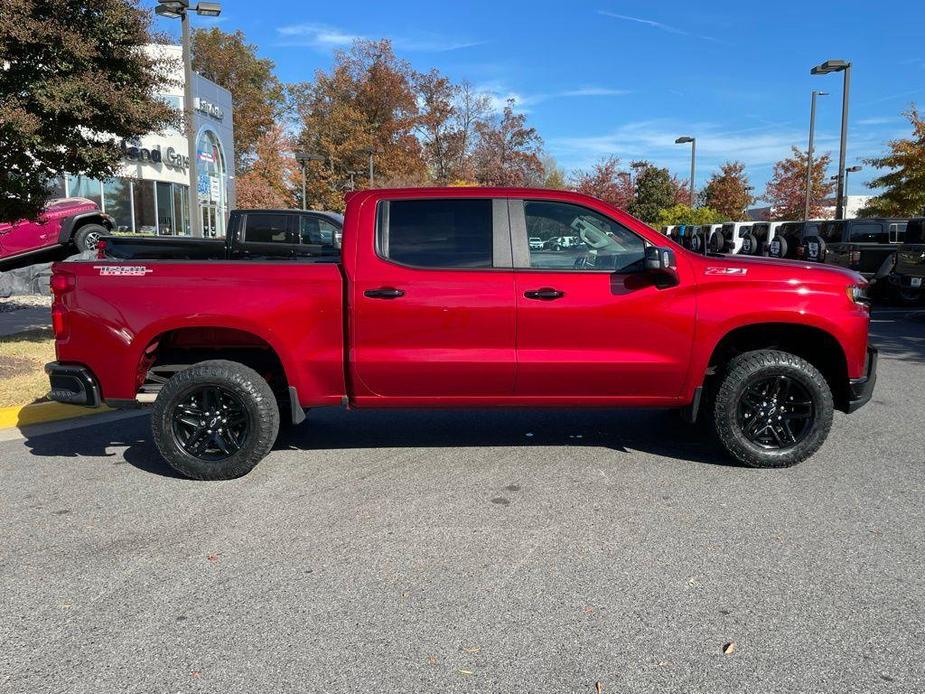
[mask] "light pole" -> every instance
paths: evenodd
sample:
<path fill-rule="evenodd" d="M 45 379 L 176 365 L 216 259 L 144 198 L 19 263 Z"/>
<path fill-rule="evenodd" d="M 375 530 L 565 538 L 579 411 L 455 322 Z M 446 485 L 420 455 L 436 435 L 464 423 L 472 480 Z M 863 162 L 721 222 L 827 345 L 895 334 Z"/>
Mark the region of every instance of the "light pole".
<path fill-rule="evenodd" d="M 302 185 L 302 209 L 307 211 L 306 178 L 306 168 L 309 161 L 325 161 L 323 156 L 303 151 L 295 152 L 295 160 L 299 163 L 301 171 Z"/>
<path fill-rule="evenodd" d="M 373 146 L 362 149 L 363 152 L 368 154 L 368 172 L 369 186 L 371 189 L 374 185 L 374 154 L 382 151 L 381 149 Z"/>
<path fill-rule="evenodd" d="M 856 166 L 849 167 L 845 169 L 845 182 L 846 200 L 848 196 L 847 189 L 848 191 L 848 174 L 852 173 L 856 173 L 861 171 L 863 167 L 859 165 L 854 165 Z M 838 178 L 837 174 L 830 177 L 830 180 L 837 182 Z M 847 200 L 846 202 L 846 213 L 847 211 Z"/>
<path fill-rule="evenodd" d="M 814 144 L 814 135 L 816 104 L 817 96 L 825 96 L 829 93 L 815 90 L 812 91 L 810 120 L 808 144 L 808 156 L 806 182 L 804 216 L 804 221 L 810 219 L 810 214 L 812 190 L 812 179 Z"/>
<path fill-rule="evenodd" d="M 184 91 L 183 95 L 185 131 L 189 161 L 188 170 L 190 230 L 193 237 L 202 237 L 202 229 L 199 209 L 197 168 L 193 121 L 192 74 L 191 59 L 191 41 L 188 15 L 191 10 L 202 16 L 218 17 L 221 12 L 221 5 L 216 2 L 200 2 L 191 8 L 188 0 L 162 0 L 155 8 L 155 13 L 162 17 L 181 20 L 181 39 L 184 73 Z"/>
<path fill-rule="evenodd" d="M 695 169 L 696 147 L 696 138 L 687 136 L 682 136 L 675 140 L 675 144 L 682 144 L 691 143 L 691 166 L 690 189 L 690 206 L 693 210 L 695 206 Z"/>
<path fill-rule="evenodd" d="M 835 219 L 844 219 L 845 172 L 848 111 L 850 82 L 851 63 L 843 60 L 828 60 L 823 63 L 812 68 L 811 75 L 822 75 L 834 72 L 843 72 L 843 93 L 838 178 Z"/>

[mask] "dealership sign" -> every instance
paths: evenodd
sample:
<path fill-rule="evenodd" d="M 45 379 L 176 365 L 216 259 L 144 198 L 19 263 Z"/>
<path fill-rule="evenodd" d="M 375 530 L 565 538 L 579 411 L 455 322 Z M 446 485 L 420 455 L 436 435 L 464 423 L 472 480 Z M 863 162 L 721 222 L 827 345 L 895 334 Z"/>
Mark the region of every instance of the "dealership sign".
<path fill-rule="evenodd" d="M 125 159 L 143 163 L 148 162 L 159 165 L 163 164 L 169 167 L 179 169 L 187 169 L 189 165 L 189 157 L 177 151 L 174 147 L 168 146 L 164 152 L 159 144 L 151 147 L 141 147 L 122 141 L 121 148 Z"/>
<path fill-rule="evenodd" d="M 194 109 L 205 114 L 209 115 L 218 120 L 222 120 L 224 115 L 222 110 L 219 106 L 197 96 L 194 100 Z"/>

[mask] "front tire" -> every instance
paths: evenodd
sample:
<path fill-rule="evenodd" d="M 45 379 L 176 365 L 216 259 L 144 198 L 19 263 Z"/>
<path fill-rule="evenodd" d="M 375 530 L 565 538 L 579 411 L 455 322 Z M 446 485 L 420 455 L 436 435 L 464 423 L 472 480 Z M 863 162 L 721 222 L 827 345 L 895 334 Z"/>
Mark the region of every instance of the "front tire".
<path fill-rule="evenodd" d="M 168 464 L 181 475 L 200 480 L 226 480 L 239 477 L 247 473 L 270 452 L 279 430 L 280 416 L 275 396 L 267 382 L 254 370 L 239 363 L 223 360 L 212 360 L 200 363 L 178 372 L 164 385 L 155 402 L 152 417 L 152 429 L 156 446 Z"/>
<path fill-rule="evenodd" d="M 101 237 L 109 233 L 107 229 L 103 226 L 98 224 L 86 224 L 78 229 L 74 235 L 74 243 L 77 249 L 81 252 L 96 249 Z"/>
<path fill-rule="evenodd" d="M 732 359 L 715 395 L 713 411 L 713 426 L 720 443 L 733 458 L 751 467 L 776 468 L 792 466 L 809 458 L 822 446 L 831 427 L 834 407 L 831 389 L 823 376 L 812 364 L 793 354 L 775 350 L 762 350 L 742 354 Z"/>

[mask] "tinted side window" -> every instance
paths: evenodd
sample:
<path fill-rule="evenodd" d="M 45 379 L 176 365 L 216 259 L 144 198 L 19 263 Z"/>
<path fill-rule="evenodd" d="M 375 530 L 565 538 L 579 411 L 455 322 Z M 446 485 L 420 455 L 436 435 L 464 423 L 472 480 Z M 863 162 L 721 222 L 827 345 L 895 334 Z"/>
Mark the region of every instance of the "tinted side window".
<path fill-rule="evenodd" d="M 334 245 L 337 228 L 334 224 L 324 218 L 305 215 L 300 216 L 300 231 L 301 243 L 307 244 Z"/>
<path fill-rule="evenodd" d="M 458 199 L 454 200 L 394 200 L 383 204 L 380 209 L 379 250 L 384 257 L 406 265 L 427 268 L 490 268 L 492 264 L 492 201 L 488 199 Z"/>
<path fill-rule="evenodd" d="M 826 242 L 833 243 L 841 242 L 844 226 L 844 222 L 840 221 L 829 221 L 822 224 L 822 237 Z"/>
<path fill-rule="evenodd" d="M 627 273 L 641 270 L 645 245 L 641 238 L 613 220 L 581 206 L 566 203 L 537 201 L 525 201 L 524 208 L 527 231 L 529 239 L 530 267 L 540 269 L 598 270 Z M 532 241 L 539 238 L 539 243 Z"/>
<path fill-rule="evenodd" d="M 849 241 L 856 243 L 889 243 L 889 234 L 885 225 L 877 223 L 860 223 L 849 226 Z"/>
<path fill-rule="evenodd" d="M 920 244 L 925 243 L 925 219 L 914 219 L 909 221 L 906 230 L 905 237 L 903 241 L 907 244 Z"/>
<path fill-rule="evenodd" d="M 298 243 L 298 239 L 290 228 L 291 215 L 285 214 L 261 213 L 246 214 L 244 240 L 246 242 L 269 243 Z"/>

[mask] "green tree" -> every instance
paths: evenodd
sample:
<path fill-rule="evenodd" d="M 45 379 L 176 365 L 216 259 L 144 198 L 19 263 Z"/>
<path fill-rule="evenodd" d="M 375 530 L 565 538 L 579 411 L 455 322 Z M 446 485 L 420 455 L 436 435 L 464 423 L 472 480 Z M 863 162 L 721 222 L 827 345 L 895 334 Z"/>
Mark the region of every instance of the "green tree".
<path fill-rule="evenodd" d="M 679 192 L 679 186 L 677 180 L 664 168 L 660 168 L 645 162 L 637 164 L 638 173 L 635 182 L 635 197 L 627 209 L 630 214 L 648 223 L 655 223 L 660 210 L 674 205 Z"/>
<path fill-rule="evenodd" d="M 178 114 L 156 96 L 165 86 L 166 63 L 139 48 L 149 42 L 150 11 L 132 0 L 3 0 L 0 13 L 0 220 L 38 217 L 48 197 L 45 181 L 66 171 L 106 179 L 114 174 L 122 157 L 121 141 L 165 128 Z"/>
<path fill-rule="evenodd" d="M 910 138 L 896 139 L 888 142 L 889 153 L 881 157 L 876 157 L 864 160 L 867 164 L 880 169 L 889 169 L 890 171 L 870 181 L 867 187 L 886 190 L 872 198 L 860 212 L 860 216 L 892 216 L 905 217 L 921 215 L 925 206 L 925 120 L 913 104 L 903 115 L 908 118 L 914 130 Z"/>
<path fill-rule="evenodd" d="M 657 215 L 655 221 L 657 226 L 685 224 L 698 225 L 703 225 L 723 222 L 728 220 L 727 216 L 709 207 L 692 208 L 683 204 L 676 204 L 670 207 L 660 210 Z"/>
<path fill-rule="evenodd" d="M 569 188 L 565 171 L 558 164 L 556 160 L 553 156 L 546 154 L 541 157 L 541 161 L 544 171 L 544 175 L 543 188 L 550 189 L 564 190 Z"/>
<path fill-rule="evenodd" d="M 745 167 L 744 163 L 736 161 L 723 163 L 719 172 L 714 173 L 701 193 L 701 200 L 703 205 L 714 209 L 728 219 L 740 220 L 745 218 L 747 209 L 754 201 L 748 179 L 745 173 Z"/>
<path fill-rule="evenodd" d="M 275 65 L 271 59 L 257 57 L 256 46 L 246 43 L 244 34 L 240 31 L 230 34 L 213 27 L 209 29 L 198 29 L 194 31 L 192 41 L 192 66 L 197 73 L 231 91 L 234 113 L 235 170 L 240 176 L 253 164 L 257 142 L 273 128 L 285 108 L 285 92 L 283 86 L 274 74 Z"/>

